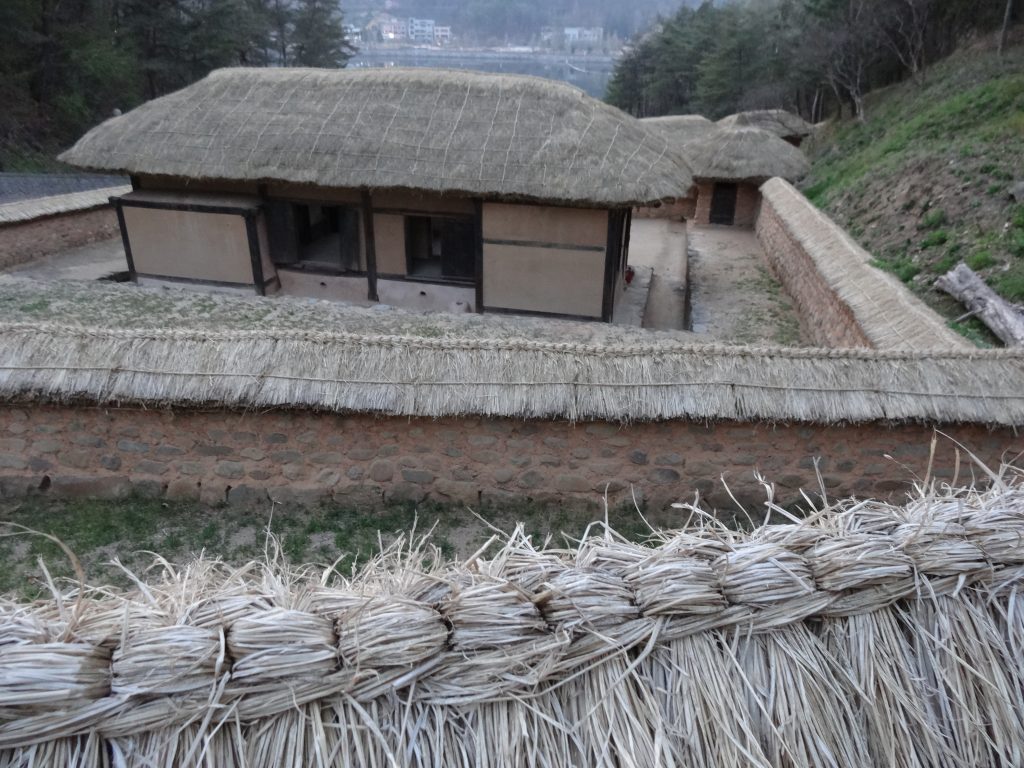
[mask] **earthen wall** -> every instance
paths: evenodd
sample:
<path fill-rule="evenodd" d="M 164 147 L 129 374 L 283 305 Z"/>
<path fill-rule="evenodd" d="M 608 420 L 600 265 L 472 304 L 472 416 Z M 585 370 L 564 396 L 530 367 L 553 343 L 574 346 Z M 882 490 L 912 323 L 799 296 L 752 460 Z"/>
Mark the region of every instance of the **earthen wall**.
<path fill-rule="evenodd" d="M 13 407 L 0 407 L 0 494 L 11 498 L 30 493 L 108 497 L 139 493 L 215 503 L 262 505 L 275 501 L 307 504 L 329 499 L 370 509 L 391 501 L 434 501 L 475 507 L 525 501 L 557 505 L 601 505 L 606 491 L 611 505 L 631 505 L 633 498 L 650 509 L 663 509 L 676 501 L 692 501 L 698 491 L 714 506 L 735 508 L 720 481 L 722 477 L 737 500 L 759 510 L 766 495 L 756 473 L 776 485 L 776 499 L 784 505 L 798 500 L 801 487 L 814 495 L 823 484 L 829 495 L 898 496 L 910 490 L 910 481 L 927 473 L 933 431 L 926 426 L 877 424 L 822 426 L 724 422 L 715 424 L 675 421 L 630 425 L 480 418 L 414 419 L 286 411 L 248 412 L 45 406 Z M 942 430 L 993 467 L 1024 450 L 1024 438 L 1007 429 L 945 426 Z M 950 439 L 939 437 L 931 476 L 952 481 L 957 453 Z M 970 465 L 962 454 L 961 480 L 969 479 Z"/>
<path fill-rule="evenodd" d="M 4 269 L 67 249 L 114 237 L 120 234 L 116 214 L 112 207 L 105 206 L 101 208 L 52 216 L 0 227 L 0 269 Z"/>
<path fill-rule="evenodd" d="M 795 302 L 804 336 L 818 346 L 840 348 L 873 346 L 857 322 L 852 310 L 828 284 L 770 199 L 766 197 L 762 201 L 756 223 L 755 230 L 771 269 Z"/>

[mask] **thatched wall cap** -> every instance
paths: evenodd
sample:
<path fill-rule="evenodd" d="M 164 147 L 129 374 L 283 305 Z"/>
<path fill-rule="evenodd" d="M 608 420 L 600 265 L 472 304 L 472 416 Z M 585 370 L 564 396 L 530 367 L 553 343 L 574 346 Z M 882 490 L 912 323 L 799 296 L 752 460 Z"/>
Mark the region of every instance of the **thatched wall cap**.
<path fill-rule="evenodd" d="M 719 126 L 725 128 L 750 127 L 768 131 L 780 137 L 798 139 L 808 136 L 813 132 L 813 126 L 796 114 L 780 109 L 767 109 L 746 111 L 727 116 L 718 121 Z"/>
<path fill-rule="evenodd" d="M 358 70 L 236 68 L 219 70 L 187 88 L 152 101 L 95 127 L 60 157 L 63 161 L 85 168 L 201 179 L 296 182 L 336 188 L 397 189 L 597 206 L 626 206 L 685 196 L 693 181 L 685 161 L 670 152 L 661 136 L 632 117 L 568 85 L 534 77 L 423 69 L 380 69 Z"/>
<path fill-rule="evenodd" d="M 700 179 L 739 180 L 752 180 L 763 181 L 777 176 L 790 181 L 798 180 L 808 173 L 810 165 L 802 151 L 770 132 L 754 128 L 718 128 L 685 143 L 680 150 L 693 169 L 694 177 Z"/>

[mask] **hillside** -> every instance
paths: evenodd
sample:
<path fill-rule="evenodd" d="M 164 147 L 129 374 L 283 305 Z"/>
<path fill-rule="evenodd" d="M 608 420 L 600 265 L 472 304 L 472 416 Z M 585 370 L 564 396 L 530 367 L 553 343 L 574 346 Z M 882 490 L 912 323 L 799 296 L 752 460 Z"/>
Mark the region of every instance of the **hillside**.
<path fill-rule="evenodd" d="M 1015 202 L 1009 192 L 1014 183 L 1024 181 L 1024 45 L 1018 43 L 998 56 L 989 40 L 964 49 L 927 70 L 922 85 L 909 81 L 869 94 L 864 124 L 849 120 L 824 126 L 808 149 L 814 166 L 804 186 L 805 194 L 842 224 L 876 257 L 876 265 L 895 273 L 928 303 L 952 321 L 964 313 L 962 306 L 932 287 L 935 279 L 961 260 L 980 273 L 995 290 L 1010 301 L 1024 302 L 1024 202 Z M 970 320 L 953 326 L 980 344 L 992 343 L 979 321 Z"/>

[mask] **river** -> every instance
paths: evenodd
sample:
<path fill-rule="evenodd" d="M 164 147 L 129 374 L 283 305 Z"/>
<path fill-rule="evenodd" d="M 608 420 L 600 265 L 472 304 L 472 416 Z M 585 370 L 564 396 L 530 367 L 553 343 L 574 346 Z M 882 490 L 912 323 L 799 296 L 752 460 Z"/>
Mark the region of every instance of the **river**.
<path fill-rule="evenodd" d="M 570 55 L 547 52 L 543 53 L 508 50 L 474 50 L 376 47 L 363 49 L 349 61 L 348 67 L 434 67 L 502 73 L 533 75 L 567 82 L 598 98 L 603 98 L 616 61 L 614 57 L 602 54 L 587 55 L 581 54 Z"/>

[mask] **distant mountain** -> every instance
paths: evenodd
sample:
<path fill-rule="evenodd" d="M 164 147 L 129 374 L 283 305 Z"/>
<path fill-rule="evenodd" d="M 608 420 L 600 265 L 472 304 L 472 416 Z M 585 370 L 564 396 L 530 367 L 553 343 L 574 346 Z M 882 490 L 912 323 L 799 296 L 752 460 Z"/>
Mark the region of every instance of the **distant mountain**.
<path fill-rule="evenodd" d="M 341 6 L 347 17 L 354 21 L 377 12 L 386 12 L 399 17 L 433 18 L 438 24 L 453 26 L 453 32 L 459 40 L 471 43 L 504 42 L 515 44 L 528 44 L 538 39 L 544 27 L 603 27 L 606 34 L 626 39 L 647 28 L 656 17 L 671 15 L 682 5 L 699 5 L 700 0 L 580 0 L 351 0 L 341 0 Z"/>

